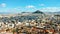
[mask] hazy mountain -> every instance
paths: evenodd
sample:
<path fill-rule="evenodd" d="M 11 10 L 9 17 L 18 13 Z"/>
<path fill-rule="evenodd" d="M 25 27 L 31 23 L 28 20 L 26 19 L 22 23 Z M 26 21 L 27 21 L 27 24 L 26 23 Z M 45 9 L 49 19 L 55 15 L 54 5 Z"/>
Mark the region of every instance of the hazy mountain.
<path fill-rule="evenodd" d="M 45 14 L 41 11 L 37 10 L 34 12 L 32 13 L 36 13 Z"/>

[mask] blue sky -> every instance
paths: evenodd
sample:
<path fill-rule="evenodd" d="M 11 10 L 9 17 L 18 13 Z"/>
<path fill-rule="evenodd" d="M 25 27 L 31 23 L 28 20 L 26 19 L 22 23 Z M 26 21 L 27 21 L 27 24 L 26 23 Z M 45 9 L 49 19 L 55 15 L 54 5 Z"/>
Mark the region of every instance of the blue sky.
<path fill-rule="evenodd" d="M 24 12 L 22 11 L 28 12 L 32 12 L 36 10 L 39 10 L 45 12 L 53 12 L 60 11 L 60 0 L 0 0 L 0 12 L 17 12 L 15 13 L 20 12 Z"/>

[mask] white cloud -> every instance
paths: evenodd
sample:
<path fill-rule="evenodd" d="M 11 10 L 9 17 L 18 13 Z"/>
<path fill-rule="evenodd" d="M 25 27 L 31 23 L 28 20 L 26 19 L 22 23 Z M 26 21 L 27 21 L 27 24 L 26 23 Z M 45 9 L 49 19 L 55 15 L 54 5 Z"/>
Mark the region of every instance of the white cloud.
<path fill-rule="evenodd" d="M 55 12 L 60 11 L 60 7 L 47 7 L 45 8 L 40 8 L 41 11 L 50 12 Z"/>
<path fill-rule="evenodd" d="M 7 9 L 3 8 L 3 10 L 0 10 L 0 12 L 12 12 L 13 14 L 13 12 L 16 13 L 21 12 L 19 11 L 23 12 L 21 11 L 25 10 L 19 7 L 14 7 L 16 8 L 5 8 Z"/>
<path fill-rule="evenodd" d="M 10 12 L 14 13 L 12 12 L 16 13 L 19 13 L 21 11 L 22 12 L 21 8 L 19 7 L 15 7 L 17 8 L 11 8 L 5 11 Z"/>
<path fill-rule="evenodd" d="M 45 6 L 45 4 L 38 4 L 41 6 Z"/>
<path fill-rule="evenodd" d="M 2 8 L 6 7 L 6 3 L 2 3 L 1 2 L 0 7 L 4 7 Z"/>
<path fill-rule="evenodd" d="M 28 5 L 28 6 L 25 7 L 27 8 L 32 8 L 36 7 L 32 5 Z"/>

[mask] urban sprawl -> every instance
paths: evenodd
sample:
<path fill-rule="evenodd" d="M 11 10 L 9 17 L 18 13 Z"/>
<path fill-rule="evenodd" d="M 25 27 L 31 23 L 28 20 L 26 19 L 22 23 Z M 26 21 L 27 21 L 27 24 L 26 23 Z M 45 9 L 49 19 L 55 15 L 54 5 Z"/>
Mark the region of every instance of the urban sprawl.
<path fill-rule="evenodd" d="M 3 16 L 5 15 L 0 15 L 0 34 L 60 34 L 60 15 L 56 14 L 47 14 L 42 12 L 38 10 L 37 11 L 33 13 L 30 13 L 26 12 L 28 13 L 22 12 L 24 13 L 20 14 L 15 15 L 17 14 L 13 15 L 12 14 L 8 16 L 8 15 Z"/>

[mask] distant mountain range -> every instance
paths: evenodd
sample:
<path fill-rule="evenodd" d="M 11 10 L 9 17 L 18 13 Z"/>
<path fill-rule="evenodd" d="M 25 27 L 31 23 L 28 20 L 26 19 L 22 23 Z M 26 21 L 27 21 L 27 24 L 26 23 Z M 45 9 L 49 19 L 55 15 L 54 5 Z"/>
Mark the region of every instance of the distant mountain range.
<path fill-rule="evenodd" d="M 60 14 L 60 11 L 56 12 L 44 12 L 37 10 L 34 12 L 20 12 L 24 14 L 25 13 L 30 13 L 37 14 L 35 13 L 40 14 L 38 13 L 43 14 L 45 14 L 43 13 L 48 14 Z M 14 14 L 16 13 L 10 12 L 0 12 L 0 14 Z"/>
<path fill-rule="evenodd" d="M 0 12 L 0 14 L 9 14 L 9 12 Z"/>
<path fill-rule="evenodd" d="M 46 14 L 60 14 L 60 11 L 56 12 L 43 12 Z"/>

